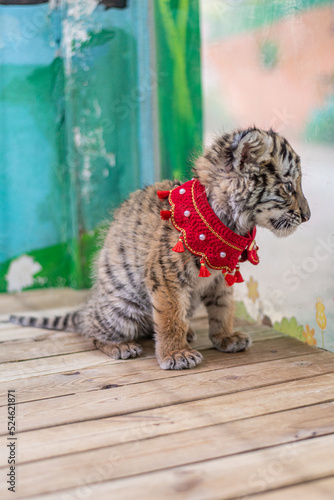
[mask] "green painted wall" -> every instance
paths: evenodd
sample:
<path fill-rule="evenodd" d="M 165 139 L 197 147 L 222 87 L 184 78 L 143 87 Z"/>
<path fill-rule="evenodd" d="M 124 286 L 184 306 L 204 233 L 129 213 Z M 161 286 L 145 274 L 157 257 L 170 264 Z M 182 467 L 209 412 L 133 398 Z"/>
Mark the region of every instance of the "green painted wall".
<path fill-rule="evenodd" d="M 188 178 L 191 172 L 191 161 L 194 156 L 201 152 L 202 142 L 201 70 L 200 57 L 200 39 L 199 6 L 198 2 L 193 0 L 157 0 L 155 4 L 157 67 L 159 72 L 162 76 L 158 90 L 161 167 L 162 177 Z"/>

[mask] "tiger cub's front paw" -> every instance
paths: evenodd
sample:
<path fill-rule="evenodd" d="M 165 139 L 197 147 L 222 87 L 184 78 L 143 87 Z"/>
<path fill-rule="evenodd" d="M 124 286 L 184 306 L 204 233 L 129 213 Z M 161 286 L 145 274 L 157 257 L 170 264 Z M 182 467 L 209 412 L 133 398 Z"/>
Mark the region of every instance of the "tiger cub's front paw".
<path fill-rule="evenodd" d="M 226 336 L 220 337 L 216 335 L 211 337 L 214 347 L 220 351 L 225 352 L 230 352 L 234 353 L 235 352 L 244 351 L 250 348 L 252 343 L 251 339 L 249 335 L 241 332 L 233 332 L 232 336 Z"/>
<path fill-rule="evenodd" d="M 203 357 L 198 351 L 190 349 L 174 350 L 168 355 L 162 358 L 159 362 L 161 368 L 167 370 L 178 370 L 192 368 L 196 366 L 202 362 Z"/>

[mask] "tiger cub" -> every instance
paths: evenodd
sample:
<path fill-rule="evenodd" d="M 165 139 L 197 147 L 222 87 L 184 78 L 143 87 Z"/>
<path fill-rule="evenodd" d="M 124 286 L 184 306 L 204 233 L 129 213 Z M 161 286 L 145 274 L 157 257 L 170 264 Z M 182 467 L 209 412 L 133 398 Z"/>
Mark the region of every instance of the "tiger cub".
<path fill-rule="evenodd" d="M 141 354 L 142 348 L 137 342 L 140 337 L 154 335 L 157 361 L 162 369 L 178 369 L 192 368 L 201 363 L 203 356 L 189 345 L 193 335 L 189 321 L 196 306 L 202 301 L 207 308 L 209 323 L 209 336 L 215 348 L 224 352 L 236 352 L 248 349 L 252 342 L 247 334 L 233 330 L 233 287 L 228 286 L 221 268 L 211 268 L 200 253 L 189 252 L 185 239 L 186 235 L 168 220 L 161 220 L 161 215 L 171 211 L 171 197 L 157 197 L 157 191 L 167 194 L 181 184 L 166 180 L 134 192 L 117 210 L 96 263 L 96 278 L 89 301 L 76 312 L 52 318 L 35 318 L 11 316 L 10 321 L 23 325 L 78 332 L 93 340 L 98 349 L 116 359 L 133 358 Z M 194 179 L 202 193 L 197 201 L 207 203 L 212 217 L 240 242 L 258 226 L 266 227 L 277 236 L 286 236 L 294 232 L 301 223 L 310 220 L 310 208 L 302 192 L 300 159 L 285 138 L 272 131 L 251 128 L 224 134 L 217 138 L 196 161 L 193 169 Z M 179 250 L 171 251 L 181 237 Z M 202 278 L 198 275 L 204 264 L 206 268 Z M 186 191 L 180 187 L 179 193 Z M 227 252 L 220 252 L 221 257 Z"/>

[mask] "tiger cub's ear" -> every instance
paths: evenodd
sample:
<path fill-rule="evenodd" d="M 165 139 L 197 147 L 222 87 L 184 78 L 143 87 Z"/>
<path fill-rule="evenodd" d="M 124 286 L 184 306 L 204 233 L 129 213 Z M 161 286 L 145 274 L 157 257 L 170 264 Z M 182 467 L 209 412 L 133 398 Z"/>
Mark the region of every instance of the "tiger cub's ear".
<path fill-rule="evenodd" d="M 234 170 L 241 173 L 245 173 L 250 170 L 256 174 L 255 170 L 259 170 L 259 159 L 264 156 L 269 149 L 268 139 L 259 131 L 255 129 L 238 132 L 232 134 L 231 141 L 227 148 L 228 152 L 226 156 L 227 160 L 226 170 L 229 171 Z"/>

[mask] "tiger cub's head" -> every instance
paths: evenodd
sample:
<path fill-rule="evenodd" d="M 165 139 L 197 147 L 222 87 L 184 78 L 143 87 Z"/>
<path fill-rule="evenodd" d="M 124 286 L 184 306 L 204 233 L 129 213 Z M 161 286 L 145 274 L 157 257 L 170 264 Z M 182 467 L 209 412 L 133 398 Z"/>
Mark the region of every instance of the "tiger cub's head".
<path fill-rule="evenodd" d="M 253 128 L 242 130 L 220 136 L 213 143 L 196 162 L 194 171 L 196 176 L 205 187 L 209 202 L 218 217 L 229 227 L 240 234 L 245 234 L 253 227 L 257 225 L 268 228 L 278 236 L 286 236 L 294 232 L 299 225 L 310 219 L 310 211 L 308 203 L 302 192 L 300 158 L 284 137 L 272 131 L 266 131 Z"/>

